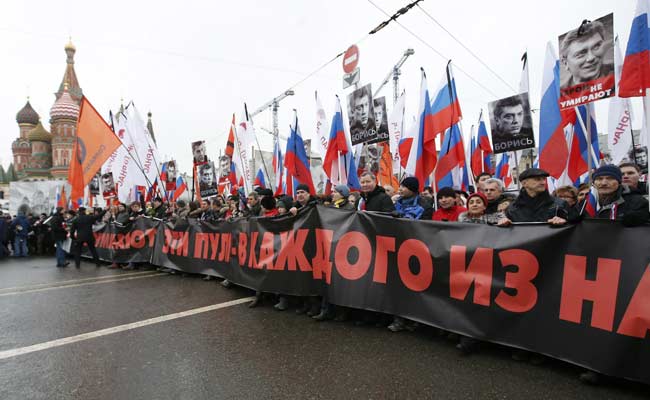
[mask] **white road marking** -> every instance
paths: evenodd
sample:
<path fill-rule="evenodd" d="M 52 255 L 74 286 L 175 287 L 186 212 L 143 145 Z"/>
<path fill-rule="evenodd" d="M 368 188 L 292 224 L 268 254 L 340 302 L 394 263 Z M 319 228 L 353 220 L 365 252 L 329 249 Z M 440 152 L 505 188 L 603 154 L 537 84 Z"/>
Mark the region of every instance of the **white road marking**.
<path fill-rule="evenodd" d="M 190 316 L 233 306 L 252 301 L 255 298 L 251 296 L 226 302 L 166 315 L 122 325 L 77 335 L 23 347 L 0 352 L 0 360 L 49 349 L 87 340 L 143 327 Z"/>
<path fill-rule="evenodd" d="M 153 273 L 155 274 L 142 275 L 140 276 L 110 279 L 107 279 L 98 281 L 88 282 L 73 284 L 53 286 L 40 288 L 19 290 L 8 292 L 0 293 L 0 297 L 23 294 L 41 292 L 60 289 L 101 284 L 119 282 L 154 277 L 165 276 L 169 275 L 165 273 Z"/>
<path fill-rule="evenodd" d="M 35 289 L 45 287 L 56 286 L 75 283 L 107 279 L 113 279 L 119 277 L 132 276 L 148 274 L 154 273 L 156 271 L 151 270 L 149 271 L 144 271 L 128 273 L 122 273 L 109 275 L 105 275 L 99 276 L 80 279 L 69 280 L 63 281 L 57 281 L 46 283 L 21 286 L 4 288 L 0 288 L 0 293 L 9 291 L 13 291 Z"/>

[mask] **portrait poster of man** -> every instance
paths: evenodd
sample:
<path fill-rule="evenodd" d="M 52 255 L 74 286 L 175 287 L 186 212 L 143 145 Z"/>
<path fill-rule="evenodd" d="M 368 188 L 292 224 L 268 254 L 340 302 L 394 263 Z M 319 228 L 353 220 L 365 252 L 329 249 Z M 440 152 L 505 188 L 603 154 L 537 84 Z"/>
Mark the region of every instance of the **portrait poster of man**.
<path fill-rule="evenodd" d="M 231 160 L 230 156 L 224 154 L 219 157 L 219 166 L 218 189 L 218 193 L 221 194 L 225 193 L 230 193 L 232 185 L 236 184 L 236 175 L 234 178 L 235 182 L 232 181 L 231 172 Z"/>
<path fill-rule="evenodd" d="M 101 179 L 102 193 L 102 197 L 107 200 L 117 198 L 117 192 L 112 172 L 102 174 Z"/>
<path fill-rule="evenodd" d="M 303 139 L 303 146 L 305 150 L 305 154 L 306 154 L 309 160 L 311 160 L 311 143 L 312 143 L 311 139 Z"/>
<path fill-rule="evenodd" d="M 205 141 L 196 141 L 191 144 L 192 148 L 193 159 L 194 165 L 199 165 L 208 162 L 208 160 L 206 148 Z"/>
<path fill-rule="evenodd" d="M 177 169 L 175 160 L 171 160 L 165 163 L 166 176 L 165 187 L 166 191 L 176 190 Z"/>
<path fill-rule="evenodd" d="M 491 126 L 491 136 L 493 145 L 494 153 L 500 153 L 531 148 L 535 147 L 533 128 L 528 93 L 523 93 L 518 95 L 505 98 L 492 102 L 488 104 Z"/>
<path fill-rule="evenodd" d="M 369 143 L 375 143 L 384 142 L 389 140 L 388 119 L 386 108 L 386 101 L 385 97 L 380 97 L 373 100 L 374 117 L 376 134 L 376 138 Z"/>
<path fill-rule="evenodd" d="M 585 20 L 580 26 L 559 36 L 560 76 L 560 108 L 565 109 L 595 101 L 615 95 L 614 53 L 613 15 L 612 13 L 593 21 Z"/>
<path fill-rule="evenodd" d="M 199 178 L 199 187 L 201 198 L 207 198 L 218 194 L 217 179 L 215 168 L 213 162 L 208 162 L 198 166 L 197 171 Z"/>
<path fill-rule="evenodd" d="M 91 180 L 91 181 L 88 186 L 89 186 L 89 193 L 92 195 L 99 195 L 100 191 L 100 174 L 96 174 Z"/>
<path fill-rule="evenodd" d="M 379 173 L 383 148 L 381 145 L 365 143 L 362 148 L 358 169 L 363 172 L 371 172 L 376 175 Z"/>
<path fill-rule="evenodd" d="M 645 146 L 636 145 L 633 149 L 631 148 L 628 154 L 628 158 L 630 162 L 634 162 L 638 165 L 641 170 L 641 174 L 646 175 L 648 172 L 648 148 Z"/>
<path fill-rule="evenodd" d="M 377 132 L 376 129 L 373 103 L 371 85 L 367 84 L 351 93 L 348 97 L 348 111 L 351 139 L 352 145 L 363 143 L 376 139 Z"/>

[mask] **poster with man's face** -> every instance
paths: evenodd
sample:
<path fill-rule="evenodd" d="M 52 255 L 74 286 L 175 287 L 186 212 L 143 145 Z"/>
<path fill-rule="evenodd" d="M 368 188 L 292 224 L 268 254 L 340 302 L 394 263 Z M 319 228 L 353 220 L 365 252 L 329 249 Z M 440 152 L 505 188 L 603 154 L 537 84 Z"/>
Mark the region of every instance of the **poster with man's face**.
<path fill-rule="evenodd" d="M 628 156 L 630 162 L 636 162 L 640 169 L 642 174 L 644 175 L 648 173 L 648 147 L 644 146 L 637 145 L 637 146 L 630 150 Z"/>
<path fill-rule="evenodd" d="M 166 191 L 176 190 L 176 180 L 178 176 L 177 173 L 176 160 L 171 160 L 163 164 L 163 169 L 166 170 L 166 174 L 165 187 Z"/>
<path fill-rule="evenodd" d="M 98 195 L 100 192 L 100 174 L 96 174 L 91 180 L 89 184 L 89 193 L 92 195 Z"/>
<path fill-rule="evenodd" d="M 102 193 L 103 198 L 107 200 L 117 197 L 116 189 L 112 172 L 110 172 L 102 175 L 100 179 L 101 183 Z"/>
<path fill-rule="evenodd" d="M 376 139 L 377 133 L 375 121 L 374 108 L 372 97 L 371 85 L 368 84 L 352 92 L 348 97 L 348 109 L 349 121 L 352 145 L 371 141 Z"/>
<path fill-rule="evenodd" d="M 613 14 L 609 14 L 596 20 L 584 22 L 578 27 L 564 34 L 559 37 L 560 69 L 560 108 L 565 109 L 592 102 L 615 95 L 614 54 Z"/>
<path fill-rule="evenodd" d="M 195 165 L 199 165 L 208 161 L 205 143 L 205 141 L 199 141 L 191 143 L 192 147 L 193 159 Z"/>
<path fill-rule="evenodd" d="M 376 134 L 376 138 L 369 143 L 375 143 L 384 142 L 389 140 L 388 119 L 386 108 L 386 97 L 380 97 L 373 100 L 374 117 Z"/>
<path fill-rule="evenodd" d="M 371 172 L 375 175 L 379 173 L 383 147 L 379 145 L 366 143 L 362 147 L 360 159 L 358 168 L 364 172 Z"/>
<path fill-rule="evenodd" d="M 524 93 L 492 102 L 488 105 L 491 124 L 491 134 L 494 152 L 496 154 L 505 152 L 525 149 L 535 147 L 534 135 L 532 125 L 532 121 L 528 93 Z"/>
<path fill-rule="evenodd" d="M 218 194 L 218 186 L 217 177 L 215 169 L 213 162 L 207 162 L 197 167 L 197 173 L 199 180 L 199 188 L 201 197 L 204 198 L 210 197 Z"/>
<path fill-rule="evenodd" d="M 306 155 L 308 159 L 311 159 L 311 139 L 303 139 L 303 145 L 305 152 Z"/>

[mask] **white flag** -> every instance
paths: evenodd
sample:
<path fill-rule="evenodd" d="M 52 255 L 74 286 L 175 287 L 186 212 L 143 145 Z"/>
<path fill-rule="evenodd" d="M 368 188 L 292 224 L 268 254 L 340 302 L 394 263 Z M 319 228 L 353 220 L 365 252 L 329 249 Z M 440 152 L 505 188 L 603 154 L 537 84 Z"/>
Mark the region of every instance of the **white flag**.
<path fill-rule="evenodd" d="M 159 163 L 160 159 L 157 148 L 147 129 L 144 121 L 141 117 L 135 106 L 132 104 L 127 107 L 127 118 L 127 132 L 130 136 L 136 150 L 133 156 L 137 164 L 141 170 L 139 181 L 141 186 L 149 187 L 155 183 L 159 175 Z"/>
<path fill-rule="evenodd" d="M 114 131 L 121 141 L 123 145 L 118 148 L 104 164 L 101 170 L 102 174 L 107 173 L 112 173 L 118 194 L 118 198 L 120 202 L 128 203 L 131 199 L 129 194 L 133 192 L 134 185 L 141 185 L 146 187 L 143 174 L 134 158 L 136 154 L 136 147 L 128 130 L 126 115 L 118 114 L 114 121 Z"/>
<path fill-rule="evenodd" d="M 628 157 L 628 152 L 632 146 L 632 117 L 630 104 L 628 99 L 615 96 L 610 99 L 608 117 L 608 134 L 607 138 L 613 164 L 618 164 Z M 617 37 L 615 41 L 615 81 L 619 83 L 623 62 L 623 60 Z"/>
<path fill-rule="evenodd" d="M 323 161 L 326 155 L 329 138 L 330 131 L 329 122 L 327 119 L 326 114 L 319 97 L 317 92 L 315 92 L 316 110 L 316 136 L 317 148 L 320 155 Z"/>
<path fill-rule="evenodd" d="M 399 143 L 402 138 L 404 127 L 405 103 L 405 92 L 402 93 L 395 104 L 388 120 L 389 142 L 389 147 L 392 157 L 392 166 L 394 174 L 399 174 L 402 169 L 401 166 L 401 161 L 399 151 Z"/>
<path fill-rule="evenodd" d="M 244 189 L 247 193 L 250 185 L 252 185 L 253 179 L 253 173 L 251 169 L 252 151 L 253 144 L 255 141 L 255 131 L 252 122 L 248 118 L 248 114 L 245 109 L 240 122 L 236 129 L 234 161 L 237 167 L 241 172 L 244 182 Z"/>

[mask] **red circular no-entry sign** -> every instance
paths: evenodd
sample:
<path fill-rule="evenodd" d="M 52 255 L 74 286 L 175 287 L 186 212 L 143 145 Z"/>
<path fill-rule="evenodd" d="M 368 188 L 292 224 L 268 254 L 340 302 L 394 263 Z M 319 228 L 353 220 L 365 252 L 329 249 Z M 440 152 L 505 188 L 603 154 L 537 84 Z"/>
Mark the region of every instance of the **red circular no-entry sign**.
<path fill-rule="evenodd" d="M 344 72 L 348 74 L 353 72 L 356 68 L 358 64 L 359 58 L 359 48 L 355 45 L 351 45 L 346 51 L 343 57 L 343 68 Z"/>

